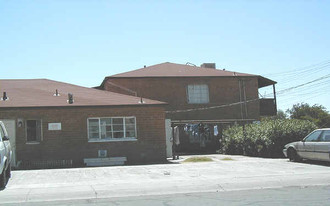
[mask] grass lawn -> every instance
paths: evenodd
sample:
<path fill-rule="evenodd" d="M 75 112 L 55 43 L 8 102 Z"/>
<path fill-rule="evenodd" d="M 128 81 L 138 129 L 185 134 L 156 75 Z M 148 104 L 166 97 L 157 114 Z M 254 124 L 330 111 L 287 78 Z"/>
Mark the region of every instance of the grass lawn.
<path fill-rule="evenodd" d="M 211 158 L 207 157 L 191 157 L 187 159 L 182 162 L 188 163 L 193 162 L 206 162 L 213 161 Z"/>
<path fill-rule="evenodd" d="M 224 157 L 226 158 L 222 158 L 221 160 L 228 161 L 235 160 L 229 157 Z"/>

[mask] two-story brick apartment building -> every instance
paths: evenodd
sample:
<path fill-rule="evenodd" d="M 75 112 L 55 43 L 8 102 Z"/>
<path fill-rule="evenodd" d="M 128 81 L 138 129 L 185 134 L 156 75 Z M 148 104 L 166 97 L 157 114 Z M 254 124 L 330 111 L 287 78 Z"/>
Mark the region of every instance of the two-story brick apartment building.
<path fill-rule="evenodd" d="M 22 167 L 37 167 L 42 168 L 49 167 L 95 165 L 105 165 L 122 164 L 126 161 L 130 163 L 149 162 L 160 162 L 166 160 L 165 128 L 164 124 L 165 118 L 163 102 L 146 99 L 141 103 L 141 98 L 93 89 L 45 79 L 32 79 L 30 80 L 0 80 L 0 90 L 1 94 L 0 105 L 0 120 L 4 122 L 10 134 L 10 139 L 15 156 L 12 165 Z"/>
<path fill-rule="evenodd" d="M 273 85 L 274 91 L 276 82 L 258 75 L 247 74 L 216 69 L 214 63 L 208 63 L 204 64 L 200 67 L 188 65 L 176 64 L 167 62 L 127 72 L 106 77 L 99 88 L 104 90 L 167 102 L 166 111 L 166 118 L 171 120 L 173 124 L 180 125 L 180 133 L 181 149 L 186 150 L 193 147 L 194 144 L 204 146 L 202 139 L 196 130 L 196 124 L 200 123 L 209 124 L 210 130 L 207 139 L 210 145 L 214 145 L 218 143 L 217 139 L 222 128 L 225 124 L 240 123 L 247 123 L 259 120 L 261 115 L 272 115 L 276 114 L 276 98 L 268 99 L 259 99 L 258 89 L 267 86 Z M 213 126 L 216 126 L 215 136 L 218 136 L 213 139 Z"/>

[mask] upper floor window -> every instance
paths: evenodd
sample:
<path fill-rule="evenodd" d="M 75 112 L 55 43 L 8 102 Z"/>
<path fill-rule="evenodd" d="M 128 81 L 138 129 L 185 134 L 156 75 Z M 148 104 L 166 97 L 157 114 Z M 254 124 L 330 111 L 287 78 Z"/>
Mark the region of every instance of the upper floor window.
<path fill-rule="evenodd" d="M 188 85 L 187 89 L 188 103 L 191 104 L 202 104 L 209 103 L 209 90 L 208 85 L 204 84 L 198 84 L 194 85 Z"/>
<path fill-rule="evenodd" d="M 110 117 L 108 118 L 89 118 L 88 121 L 88 136 L 89 140 L 95 141 L 110 140 L 115 140 L 136 139 L 136 122 L 135 117 Z"/>

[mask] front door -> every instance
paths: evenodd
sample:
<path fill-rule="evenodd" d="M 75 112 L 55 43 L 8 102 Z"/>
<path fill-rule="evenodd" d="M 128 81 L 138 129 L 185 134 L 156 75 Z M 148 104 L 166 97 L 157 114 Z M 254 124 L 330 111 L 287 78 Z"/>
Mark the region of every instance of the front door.
<path fill-rule="evenodd" d="M 16 165 L 16 127 L 15 120 L 11 120 L 5 119 L 6 120 L 1 120 L 4 124 L 8 133 L 9 139 L 10 145 L 11 143 L 12 155 L 11 166 L 15 167 Z"/>

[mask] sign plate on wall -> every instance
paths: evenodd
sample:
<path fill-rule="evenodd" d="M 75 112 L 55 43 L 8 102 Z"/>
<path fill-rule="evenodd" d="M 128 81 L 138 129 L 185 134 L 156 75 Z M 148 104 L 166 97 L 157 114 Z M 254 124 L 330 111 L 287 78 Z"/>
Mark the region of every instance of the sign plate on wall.
<path fill-rule="evenodd" d="M 48 130 L 61 130 L 61 123 L 48 123 Z"/>

